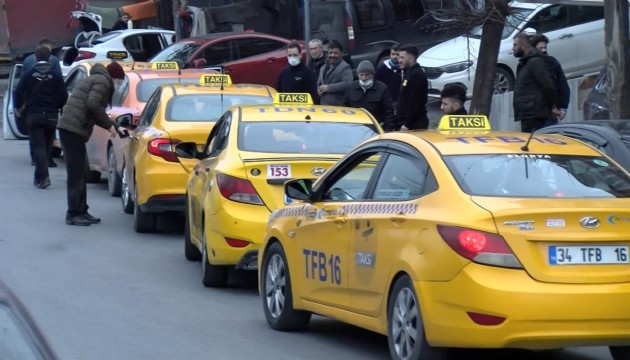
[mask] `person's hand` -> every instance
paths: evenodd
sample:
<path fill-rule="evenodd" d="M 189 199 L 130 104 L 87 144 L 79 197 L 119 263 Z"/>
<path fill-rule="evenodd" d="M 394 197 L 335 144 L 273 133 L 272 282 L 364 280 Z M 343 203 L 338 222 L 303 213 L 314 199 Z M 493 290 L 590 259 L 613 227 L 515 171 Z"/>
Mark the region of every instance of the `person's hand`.
<path fill-rule="evenodd" d="M 408 129 L 405 125 L 402 125 L 400 130 L 403 131 L 409 131 L 409 127 Z"/>
<path fill-rule="evenodd" d="M 318 88 L 318 93 L 320 96 L 327 91 L 328 85 L 327 85 L 323 84 L 325 85 L 320 85 Z"/>
<path fill-rule="evenodd" d="M 108 131 L 110 132 L 111 138 L 115 138 L 118 132 L 116 128 L 117 127 L 111 126 Z"/>
<path fill-rule="evenodd" d="M 567 111 L 564 109 L 560 109 L 559 112 L 560 110 L 560 115 L 558 116 L 558 120 L 560 121 L 564 119 L 566 117 Z"/>

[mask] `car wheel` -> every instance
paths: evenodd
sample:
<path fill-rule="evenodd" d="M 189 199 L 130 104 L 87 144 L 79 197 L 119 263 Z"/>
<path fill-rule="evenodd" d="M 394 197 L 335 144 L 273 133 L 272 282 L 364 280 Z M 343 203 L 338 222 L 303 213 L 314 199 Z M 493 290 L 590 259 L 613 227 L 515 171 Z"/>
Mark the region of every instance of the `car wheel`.
<path fill-rule="evenodd" d="M 501 67 L 497 67 L 495 77 L 494 90 L 494 94 L 501 94 L 509 92 L 514 90 L 514 86 L 515 80 L 511 73 L 507 70 Z"/>
<path fill-rule="evenodd" d="M 134 230 L 139 233 L 147 233 L 155 231 L 156 219 L 156 213 L 143 212 L 138 203 L 137 196 L 137 186 L 134 188 L 136 189 L 134 199 Z"/>
<path fill-rule="evenodd" d="M 262 266 L 262 271 L 261 276 L 263 296 L 262 297 L 264 313 L 270 327 L 276 330 L 283 331 L 292 331 L 305 329 L 308 326 L 312 313 L 293 309 L 293 298 L 290 276 L 285 254 L 283 249 L 279 242 L 274 242 L 266 252 Z"/>
<path fill-rule="evenodd" d="M 121 176 L 118 175 L 117 170 L 117 166 L 114 152 L 111 146 L 108 150 L 108 191 L 112 197 L 116 197 L 121 195 Z"/>
<path fill-rule="evenodd" d="M 134 202 L 128 186 L 128 179 L 126 173 L 126 169 L 124 165 L 123 166 L 121 181 L 121 199 L 122 203 L 123 211 L 128 214 L 133 214 L 134 210 Z"/>
<path fill-rule="evenodd" d="M 411 280 L 408 276 L 403 276 L 396 281 L 389 298 L 388 309 L 388 341 L 391 359 L 400 360 L 414 359 L 415 360 L 439 360 L 446 359 L 447 351 L 443 348 L 435 348 L 430 346 L 427 341 L 421 313 L 420 305 Z"/>
<path fill-rule="evenodd" d="M 630 346 L 610 346 L 609 349 L 613 360 L 630 360 Z"/>
<path fill-rule="evenodd" d="M 185 212 L 184 228 L 185 256 L 187 260 L 192 261 L 201 261 L 201 253 L 197 247 L 191 242 L 190 227 L 190 216 L 188 206 Z"/>
<path fill-rule="evenodd" d="M 207 244 L 205 225 L 202 229 L 202 257 L 201 261 L 202 265 L 202 282 L 205 287 L 217 288 L 226 286 L 228 281 L 229 271 L 229 266 L 221 265 L 216 265 L 210 264 L 208 259 Z"/>

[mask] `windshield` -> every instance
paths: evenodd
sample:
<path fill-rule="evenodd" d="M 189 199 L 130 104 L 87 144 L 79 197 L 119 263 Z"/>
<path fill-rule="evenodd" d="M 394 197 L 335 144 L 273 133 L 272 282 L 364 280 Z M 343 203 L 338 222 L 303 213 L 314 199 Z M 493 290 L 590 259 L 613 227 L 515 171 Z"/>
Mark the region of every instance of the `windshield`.
<path fill-rule="evenodd" d="M 174 61 L 179 60 L 186 64 L 194 52 L 198 49 L 200 45 L 192 42 L 179 42 L 171 45 L 160 52 L 150 59 L 150 62 L 165 61 Z"/>
<path fill-rule="evenodd" d="M 559 197 L 576 198 L 630 198 L 630 177 L 614 164 L 604 157 L 567 155 L 527 154 L 486 154 L 484 155 L 467 155 L 445 156 L 444 160 L 463 191 L 471 195 L 498 197 L 541 198 Z"/>
<path fill-rule="evenodd" d="M 374 126 L 367 124 L 341 123 L 335 122 L 285 122 L 275 121 L 273 122 L 244 122 L 239 125 L 239 135 L 238 146 L 240 150 L 257 152 L 280 153 L 325 154 L 344 154 L 360 143 L 378 134 Z"/>
<path fill-rule="evenodd" d="M 165 84 L 176 83 L 199 83 L 199 77 L 193 78 L 179 78 L 171 77 L 169 78 L 160 78 L 145 80 L 140 81 L 137 86 L 136 91 L 136 96 L 138 101 L 141 102 L 146 103 L 156 88 L 160 86 Z"/>
<path fill-rule="evenodd" d="M 507 17 L 505 25 L 502 34 L 501 38 L 504 39 L 508 38 L 524 21 L 533 11 L 533 9 L 515 8 L 511 8 L 511 14 Z M 482 31 L 482 25 L 479 25 L 470 30 L 469 36 L 473 38 L 481 39 Z"/>
<path fill-rule="evenodd" d="M 167 106 L 166 117 L 166 121 L 185 121 L 187 122 L 216 121 L 230 106 L 241 105 L 272 104 L 273 98 L 267 96 L 228 94 L 222 95 L 217 93 L 215 94 L 204 94 L 182 95 L 173 97 Z"/>
<path fill-rule="evenodd" d="M 630 120 L 590 120 L 583 123 L 598 125 L 607 127 L 613 129 L 618 132 L 623 136 L 630 136 Z"/>

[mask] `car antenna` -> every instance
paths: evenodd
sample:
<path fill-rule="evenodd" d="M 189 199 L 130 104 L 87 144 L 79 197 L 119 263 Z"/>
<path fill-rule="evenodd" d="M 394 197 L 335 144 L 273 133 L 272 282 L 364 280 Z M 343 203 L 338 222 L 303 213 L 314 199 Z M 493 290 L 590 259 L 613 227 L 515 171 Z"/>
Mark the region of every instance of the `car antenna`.
<path fill-rule="evenodd" d="M 133 71 L 135 68 L 135 61 L 133 61 L 132 64 L 131 70 Z"/>
<path fill-rule="evenodd" d="M 532 131 L 525 145 L 524 144 L 521 148 L 522 151 L 529 151 L 529 147 L 528 146 L 532 139 L 534 134 L 534 132 Z"/>

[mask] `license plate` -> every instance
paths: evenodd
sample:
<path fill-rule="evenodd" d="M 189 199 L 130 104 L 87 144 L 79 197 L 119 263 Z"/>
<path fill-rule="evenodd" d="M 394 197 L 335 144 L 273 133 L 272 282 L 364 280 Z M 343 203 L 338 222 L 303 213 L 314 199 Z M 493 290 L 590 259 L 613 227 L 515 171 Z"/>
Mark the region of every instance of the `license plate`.
<path fill-rule="evenodd" d="M 277 179 L 282 178 L 286 179 L 292 177 L 291 165 L 285 164 L 267 164 L 267 179 Z"/>
<path fill-rule="evenodd" d="M 549 264 L 554 265 L 578 265 L 591 264 L 595 265 L 600 264 L 626 264 L 630 263 L 628 246 L 602 245 L 597 246 L 593 245 L 584 245 L 582 246 L 549 246 L 548 252 Z"/>

